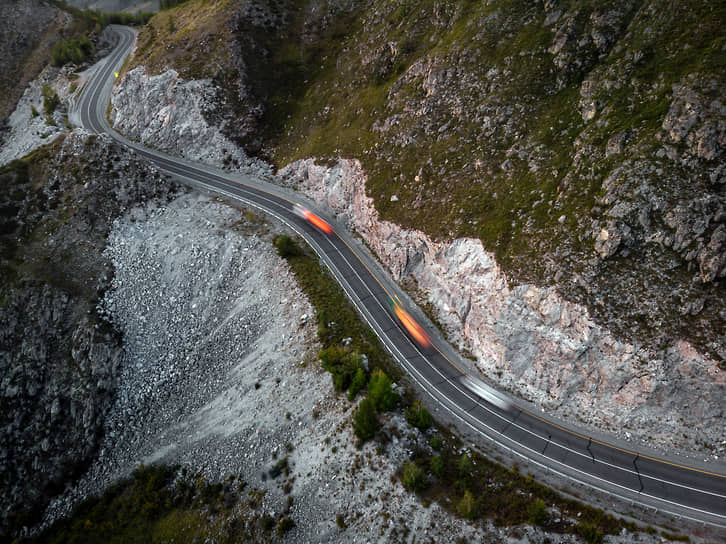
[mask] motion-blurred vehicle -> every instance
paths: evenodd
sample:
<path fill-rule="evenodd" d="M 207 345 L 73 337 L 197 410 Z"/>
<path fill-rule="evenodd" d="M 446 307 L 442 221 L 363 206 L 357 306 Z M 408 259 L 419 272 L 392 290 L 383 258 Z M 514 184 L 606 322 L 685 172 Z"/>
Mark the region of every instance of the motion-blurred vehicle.
<path fill-rule="evenodd" d="M 425 331 L 412 317 L 406 310 L 404 310 L 398 297 L 389 297 L 389 306 L 391 310 L 408 333 L 422 348 L 429 348 L 431 345 L 430 337 Z"/>
<path fill-rule="evenodd" d="M 303 207 L 296 203 L 295 207 L 295 211 L 298 215 L 302 217 L 308 221 L 320 230 L 329 235 L 333 232 L 333 228 L 325 221 L 321 218 L 315 214 Z"/>
<path fill-rule="evenodd" d="M 461 383 L 472 392 L 481 398 L 503 410 L 509 410 L 511 407 L 511 403 L 504 395 L 476 378 L 466 375 L 461 378 Z"/>

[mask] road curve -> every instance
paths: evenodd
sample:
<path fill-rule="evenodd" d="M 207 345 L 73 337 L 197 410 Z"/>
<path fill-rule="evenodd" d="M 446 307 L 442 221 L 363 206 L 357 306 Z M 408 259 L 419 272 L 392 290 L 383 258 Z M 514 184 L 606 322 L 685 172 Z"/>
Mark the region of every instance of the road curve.
<path fill-rule="evenodd" d="M 317 253 L 382 342 L 421 390 L 431 397 L 437 407 L 459 422 L 459 428 L 479 437 L 482 442 L 493 441 L 501 448 L 563 479 L 579 483 L 629 503 L 726 530 L 726 468 L 722 465 L 713 467 L 693 461 L 668 460 L 607 438 L 589 436 L 586 432 L 571 429 L 515 402 L 509 409 L 503 409 L 474 394 L 460 382 L 464 372 L 451 347 L 443 344 L 433 330 L 434 348 L 423 352 L 401 329 L 388 310 L 389 295 L 398 295 L 406 299 L 358 244 L 340 228 L 329 237 L 294 212 L 295 202 L 306 203 L 305 199 L 277 186 L 237 174 L 232 174 L 152 150 L 128 140 L 111 129 L 106 119 L 106 110 L 114 76 L 131 50 L 135 39 L 135 32 L 127 27 L 113 26 L 120 37 L 117 47 L 99 65 L 85 87 L 72 117 L 89 131 L 106 134 L 150 161 L 160 170 L 187 183 L 255 207 L 283 222 L 306 240 Z"/>

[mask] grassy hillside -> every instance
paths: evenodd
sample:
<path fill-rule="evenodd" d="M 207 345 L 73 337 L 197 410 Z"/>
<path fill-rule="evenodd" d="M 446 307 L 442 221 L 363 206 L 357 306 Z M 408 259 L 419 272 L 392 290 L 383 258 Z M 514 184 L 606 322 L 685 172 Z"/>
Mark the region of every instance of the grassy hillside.
<path fill-rule="evenodd" d="M 368 190 L 383 218 L 441 237 L 468 236 L 480 238 L 514 280 L 556 286 L 569 299 L 587 304 L 595 317 L 626 338 L 645 341 L 655 349 L 666 349 L 674 337 L 687 338 L 722 362 L 726 359 L 726 309 L 724 291 L 726 243 L 723 239 L 726 131 L 726 4 L 659 0 L 580 1 L 533 3 L 513 0 L 438 2 L 432 0 L 366 1 L 260 0 L 237 6 L 221 1 L 194 0 L 158 16 L 141 37 L 136 63 L 181 67 L 187 77 L 213 77 L 230 93 L 228 102 L 241 118 L 257 126 L 238 141 L 280 166 L 306 156 L 359 158 L 369 176 Z M 172 21 L 182 29 L 175 34 L 163 30 Z"/>

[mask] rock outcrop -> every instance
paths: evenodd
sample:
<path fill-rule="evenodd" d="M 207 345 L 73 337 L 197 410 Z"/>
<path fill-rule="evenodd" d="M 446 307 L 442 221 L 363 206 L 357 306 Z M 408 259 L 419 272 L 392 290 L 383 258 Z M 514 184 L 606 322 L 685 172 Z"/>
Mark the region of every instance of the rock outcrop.
<path fill-rule="evenodd" d="M 110 118 L 113 127 L 128 137 L 159 150 L 219 167 L 237 168 L 250 166 L 253 162 L 242 149 L 224 135 L 221 128 L 207 121 L 207 116 L 215 116 L 214 112 L 222 106 L 223 99 L 210 80 L 183 81 L 175 70 L 169 70 L 159 75 L 148 76 L 144 67 L 138 67 L 125 74 L 112 93 Z"/>
<path fill-rule="evenodd" d="M 70 16 L 51 3 L 40 0 L 6 0 L 0 4 L 0 51 L 4 51 L 0 58 L 0 72 L 3 76 L 0 82 L 0 125 L 13 110 L 17 101 L 22 94 L 26 84 L 40 72 L 50 58 L 50 48 L 57 38 L 58 30 L 68 25 L 71 20 Z"/>
<path fill-rule="evenodd" d="M 0 481 L 3 489 L 0 516 L 0 535 L 6 537 L 36 522 L 46 503 L 83 472 L 95 454 L 103 434 L 103 425 L 113 400 L 122 351 L 119 335 L 95 312 L 95 305 L 109 283 L 114 271 L 102 254 L 113 219 L 136 202 L 167 197 L 173 185 L 108 139 L 79 132 L 63 137 L 34 153 L 33 157 L 11 163 L 1 170 L 0 281 L 0 396 L 2 407 L 0 425 Z"/>
<path fill-rule="evenodd" d="M 512 283 L 477 239 L 437 241 L 420 232 L 381 220 L 365 190 L 366 177 L 358 161 L 340 160 L 332 167 L 319 165 L 312 159 L 294 162 L 278 172 L 281 182 L 302 191 L 322 204 L 360 234 L 397 280 L 413 279 L 453 342 L 475 354 L 480 370 L 506 388 L 561 417 L 574 416 L 577 421 L 628 438 L 633 437 L 663 448 L 722 455 L 725 448 L 722 422 L 726 403 L 726 376 L 713 360 L 682 340 L 675 339 L 671 345 L 659 351 L 620 340 L 591 319 L 586 308 L 562 299 L 555 289 Z M 698 396 L 698 403 L 693 400 L 694 391 Z"/>

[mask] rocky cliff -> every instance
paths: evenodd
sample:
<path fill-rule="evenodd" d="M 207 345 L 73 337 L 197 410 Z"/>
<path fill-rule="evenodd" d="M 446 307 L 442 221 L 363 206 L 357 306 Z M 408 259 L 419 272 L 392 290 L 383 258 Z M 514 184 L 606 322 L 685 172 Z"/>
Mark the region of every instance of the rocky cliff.
<path fill-rule="evenodd" d="M 218 116 L 244 119 L 245 134 L 230 132 L 230 125 L 216 124 L 229 140 L 270 159 L 288 176 L 325 199 L 335 212 L 344 210 L 397 278 L 415 278 L 454 339 L 475 352 L 485 372 L 538 404 L 596 426 L 650 437 L 648 422 L 660 420 L 654 440 L 664 446 L 721 454 L 723 437 L 726 309 L 723 164 L 725 155 L 724 8 L 708 3 L 623 0 L 601 7 L 564 1 L 530 5 L 495 1 L 480 5 L 415 2 L 247 2 L 233 10 L 221 2 L 177 39 L 166 30 L 168 20 L 159 15 L 140 35 L 140 46 L 132 66 L 147 63 L 158 73 L 176 67 L 188 82 L 203 76 L 219 88 Z M 169 14 L 176 23 L 199 13 L 202 4 L 193 0 Z M 339 165 L 329 171 L 305 159 L 312 156 Z M 196 43 L 214 59 L 214 65 L 201 65 Z M 125 106 L 116 119 L 134 117 L 139 109 Z M 215 122 L 204 113 L 185 123 Z M 154 98 L 142 92 L 128 104 Z M 704 402 L 687 402 L 696 393 Z"/>
<path fill-rule="evenodd" d="M 618 339 L 611 331 L 593 321 L 585 307 L 564 300 L 555 289 L 513 283 L 502 270 L 491 252 L 486 251 L 479 240 L 464 238 L 438 242 L 424 233 L 381 220 L 371 200 L 366 194 L 366 175 L 357 161 L 340 160 L 334 167 L 317 164 L 311 159 L 293 163 L 277 172 L 282 183 L 301 191 L 324 206 L 360 235 L 399 282 L 414 286 L 425 305 L 434 308 L 434 316 L 456 345 L 475 356 L 477 365 L 490 379 L 553 413 L 627 439 L 635 438 L 670 451 L 677 449 L 721 457 L 726 450 L 721 422 L 726 405 L 723 393 L 726 382 L 726 374 L 709 358 L 681 339 L 663 350 L 652 350 L 641 344 L 632 344 Z M 693 402 L 693 391 L 698 392 L 698 402 Z"/>
<path fill-rule="evenodd" d="M 221 167 L 239 168 L 249 166 L 252 162 L 244 151 L 227 138 L 219 127 L 209 122 L 206 118 L 222 106 L 223 98 L 210 80 L 183 81 L 175 70 L 170 70 L 156 76 L 148 75 L 143 67 L 138 67 L 124 74 L 121 84 L 115 88 L 111 98 L 110 118 L 112 126 L 128 137 L 157 149 L 190 159 Z"/>
<path fill-rule="evenodd" d="M 49 2 L 40 0 L 6 0 L 0 4 L 0 48 L 3 52 L 0 62 L 0 74 L 4 75 L 0 81 L 0 122 L 4 120 L 13 110 L 17 101 L 20 97 L 26 84 L 38 74 L 50 59 L 50 50 L 58 30 L 70 23 L 70 17 Z"/>
<path fill-rule="evenodd" d="M 119 335 L 97 314 L 95 306 L 113 276 L 113 269 L 102 254 L 113 219 L 136 202 L 166 197 L 171 187 L 157 173 L 105 138 L 77 132 L 69 135 L 2 169 L 0 188 L 2 212 L 0 278 L 0 385 L 1 419 L 0 480 L 3 490 L 0 531 L 5 535 L 35 521 L 49 499 L 86 469 L 102 438 L 103 423 L 112 404 L 122 351 Z"/>

